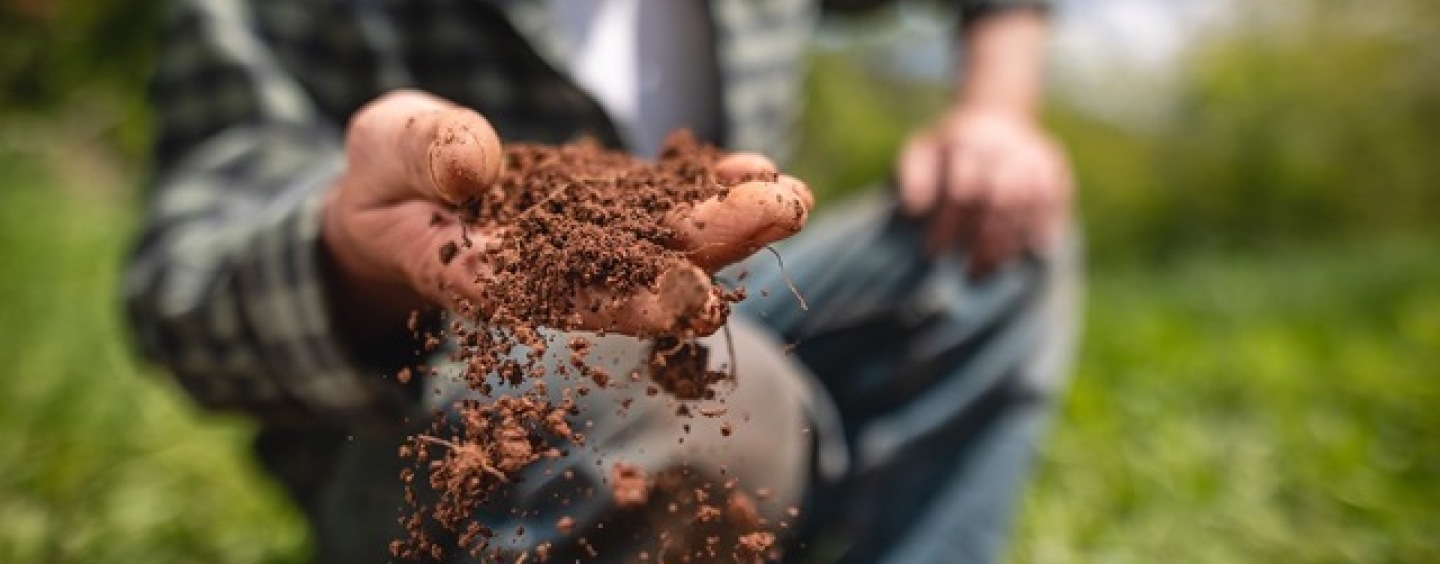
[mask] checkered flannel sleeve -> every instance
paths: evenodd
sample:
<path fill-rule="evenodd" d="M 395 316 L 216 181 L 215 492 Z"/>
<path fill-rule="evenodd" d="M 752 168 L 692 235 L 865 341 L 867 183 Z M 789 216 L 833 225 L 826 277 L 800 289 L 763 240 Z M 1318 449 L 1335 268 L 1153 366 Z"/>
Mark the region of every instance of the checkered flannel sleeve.
<path fill-rule="evenodd" d="M 242 0 L 200 0 L 176 5 L 167 18 L 165 39 L 151 90 L 159 126 L 155 174 L 142 238 L 126 272 L 125 289 L 129 316 L 143 350 L 170 370 L 184 389 L 205 407 L 248 412 L 271 424 L 326 424 L 352 427 L 394 423 L 412 408 L 412 399 L 377 366 L 362 366 L 339 340 L 329 315 L 321 269 L 320 214 L 324 190 L 343 165 L 338 127 L 318 109 L 318 101 L 280 60 L 272 31 L 257 23 L 256 5 Z"/>

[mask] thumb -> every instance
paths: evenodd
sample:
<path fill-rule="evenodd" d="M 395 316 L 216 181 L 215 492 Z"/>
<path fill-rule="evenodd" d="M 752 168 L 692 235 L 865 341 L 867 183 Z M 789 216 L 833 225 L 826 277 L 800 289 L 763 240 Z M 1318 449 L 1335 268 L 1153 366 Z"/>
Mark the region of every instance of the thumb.
<path fill-rule="evenodd" d="M 475 111 L 425 93 L 416 91 L 397 91 L 383 95 L 360 109 L 351 120 L 347 130 L 346 149 L 350 167 L 371 178 L 380 193 L 376 194 L 379 205 L 417 198 L 454 204 L 485 192 L 503 173 L 504 161 L 499 138 L 487 120 Z"/>

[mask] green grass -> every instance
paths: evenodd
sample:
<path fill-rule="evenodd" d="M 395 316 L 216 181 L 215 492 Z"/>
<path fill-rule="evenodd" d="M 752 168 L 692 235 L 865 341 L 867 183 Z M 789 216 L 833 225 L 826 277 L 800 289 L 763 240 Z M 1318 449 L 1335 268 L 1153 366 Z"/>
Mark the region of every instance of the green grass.
<path fill-rule="evenodd" d="M 118 298 L 118 266 L 132 235 L 131 198 L 116 184 L 87 186 L 82 180 L 106 181 L 103 176 L 60 183 L 38 154 L 0 154 L 0 346 L 5 369 L 0 379 L 0 535 L 0 562 L 208 562 L 221 563 L 295 561 L 305 542 L 302 521 L 284 502 L 277 488 L 261 479 L 247 455 L 247 428 L 242 422 L 199 416 L 163 378 L 138 366 L 125 337 Z"/>
<path fill-rule="evenodd" d="M 1047 446 L 1037 485 L 1027 499 L 1015 560 L 1022 562 L 1440 562 L 1440 316 L 1440 265 L 1433 240 L 1411 238 L 1267 253 L 1247 257 L 1191 256 L 1163 270 L 1132 269 L 1094 275 L 1084 356 L 1073 389 Z"/>
<path fill-rule="evenodd" d="M 1440 562 L 1440 367 L 1440 265 L 1432 242 L 1412 237 L 1392 241 L 1319 246 L 1240 257 L 1195 255 L 1177 258 L 1169 268 L 1114 268 L 1093 274 L 1086 350 L 1073 389 L 1048 444 L 1036 486 L 1027 497 L 1014 560 L 1021 562 Z M 243 422 L 199 414 L 160 376 L 140 367 L 128 349 L 116 296 L 118 265 L 134 229 L 131 196 L 122 189 L 124 175 L 84 174 L 84 167 L 57 167 L 36 155 L 0 151 L 0 354 L 7 366 L 0 387 L 0 562 L 294 562 L 306 547 L 302 522 L 246 455 L 248 428 Z"/>

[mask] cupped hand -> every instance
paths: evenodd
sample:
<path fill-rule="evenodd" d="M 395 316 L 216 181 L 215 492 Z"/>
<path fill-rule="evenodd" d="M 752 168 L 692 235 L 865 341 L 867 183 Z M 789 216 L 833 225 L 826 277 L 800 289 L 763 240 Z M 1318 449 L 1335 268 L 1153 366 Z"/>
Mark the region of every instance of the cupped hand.
<path fill-rule="evenodd" d="M 484 282 L 491 272 L 482 253 L 468 253 L 447 262 L 439 259 L 440 248 L 462 236 L 453 208 L 465 199 L 482 196 L 503 172 L 504 160 L 498 136 L 483 115 L 422 92 L 400 91 L 382 96 L 355 113 L 346 132 L 347 167 L 326 195 L 322 232 L 337 306 L 356 313 L 362 326 L 396 323 L 412 310 L 433 304 L 454 308 L 460 299 L 480 308 L 487 307 Z M 692 258 L 664 273 L 653 287 L 629 296 L 613 296 L 603 287 L 576 297 L 582 328 L 642 335 L 684 332 L 703 334 L 715 331 L 723 320 L 703 314 L 716 309 L 709 274 L 801 229 L 814 202 L 806 185 L 792 177 L 781 175 L 776 182 L 747 181 L 732 188 L 728 196 L 675 210 L 666 218 L 678 235 L 672 245 Z M 716 172 L 722 179 L 777 172 L 774 164 L 760 155 L 740 153 L 721 159 Z M 480 249 L 488 243 L 486 234 L 470 233 Z"/>
<path fill-rule="evenodd" d="M 963 247 L 968 253 L 971 276 L 981 276 L 1027 251 L 1048 252 L 1068 218 L 1072 194 L 1071 170 L 1063 150 L 1030 117 L 1013 111 L 964 107 L 951 110 L 938 124 L 909 138 L 897 162 L 898 189 L 903 210 L 910 215 L 928 219 L 927 250 L 936 254 Z"/>

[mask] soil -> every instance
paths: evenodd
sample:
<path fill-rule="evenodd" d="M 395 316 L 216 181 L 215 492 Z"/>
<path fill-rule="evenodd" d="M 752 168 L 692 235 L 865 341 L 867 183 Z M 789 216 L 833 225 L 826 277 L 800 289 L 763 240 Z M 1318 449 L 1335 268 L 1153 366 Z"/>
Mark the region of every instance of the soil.
<path fill-rule="evenodd" d="M 646 480 L 646 476 L 643 469 L 637 466 L 617 462 L 613 465 L 610 480 L 610 486 L 615 505 L 622 509 L 641 507 L 648 503 L 650 487 Z"/>
<path fill-rule="evenodd" d="M 722 325 L 732 303 L 745 294 L 716 285 L 676 247 L 677 233 L 667 226 L 666 215 L 711 198 L 723 198 L 732 187 L 751 180 L 776 181 L 774 173 L 720 180 L 713 169 L 721 153 L 683 133 L 672 135 L 654 162 L 607 150 L 589 140 L 556 147 L 512 143 L 504 149 L 506 171 L 487 194 L 464 202 L 457 211 L 464 234 L 436 249 L 435 259 L 447 264 L 473 257 L 494 270 L 478 279 L 484 303 L 455 298 L 458 319 L 447 328 L 447 335 L 424 335 L 424 350 L 435 350 L 444 336 L 459 344 L 450 358 L 463 364 L 465 384 L 485 399 L 461 401 L 451 418 L 438 414 L 428 433 L 412 436 L 399 453 L 413 464 L 401 473 L 410 513 L 401 520 L 409 535 L 392 543 L 390 552 L 401 560 L 443 560 L 465 552 L 486 561 L 501 559 L 503 541 L 474 516 L 489 498 L 537 460 L 562 457 L 567 449 L 584 446 L 583 416 L 573 398 L 615 380 L 606 369 L 586 360 L 591 344 L 580 336 L 563 343 L 549 343 L 537 329 L 603 329 L 607 313 L 625 307 L 623 297 L 648 292 L 659 295 L 659 324 L 641 335 L 654 339 L 649 360 L 650 394 L 665 392 L 680 400 L 713 399 L 715 386 L 734 374 L 707 370 L 708 352 L 693 338 Z M 692 530 L 658 530 L 656 557 L 684 555 L 684 561 L 757 561 L 776 558 L 775 536 L 756 512 L 754 501 L 732 483 L 700 485 L 647 474 L 639 467 L 616 463 L 612 466 L 608 489 L 591 495 L 611 495 L 616 506 L 639 517 L 647 505 L 690 517 L 670 520 Z M 551 346 L 567 346 L 571 360 L 554 374 L 541 361 Z M 518 558 L 533 561 L 548 560 L 553 547 L 545 545 Z M 563 517 L 555 527 L 567 537 L 578 531 L 574 519 Z M 408 383 L 416 373 L 407 367 L 396 378 Z M 596 549 L 582 536 L 576 540 L 592 556 Z M 549 386 L 562 386 L 558 402 L 548 392 Z M 698 278 L 699 283 L 676 284 L 677 277 Z M 705 416 L 724 415 L 713 407 Z M 627 559 L 649 559 L 643 552 Z"/>

